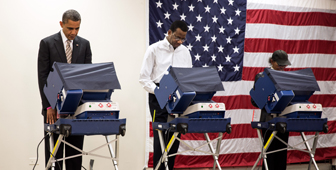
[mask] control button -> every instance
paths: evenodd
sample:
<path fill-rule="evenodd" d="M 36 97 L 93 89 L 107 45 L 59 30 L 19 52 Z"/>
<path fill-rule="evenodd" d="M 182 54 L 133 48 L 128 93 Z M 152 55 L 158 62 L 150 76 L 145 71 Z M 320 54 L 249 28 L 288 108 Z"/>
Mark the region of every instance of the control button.
<path fill-rule="evenodd" d="M 212 108 L 213 107 L 212 104 L 209 104 L 209 108 Z"/>
<path fill-rule="evenodd" d="M 317 106 L 314 104 L 313 107 L 315 110 Z"/>
<path fill-rule="evenodd" d="M 101 109 L 103 106 L 103 104 L 101 103 L 98 105 Z"/>
<path fill-rule="evenodd" d="M 112 105 L 109 103 L 107 103 L 107 107 L 111 107 Z"/>
<path fill-rule="evenodd" d="M 218 103 L 215 105 L 217 109 L 218 107 L 219 109 L 219 104 Z"/>
<path fill-rule="evenodd" d="M 309 109 L 310 109 L 310 105 L 305 106 Z"/>

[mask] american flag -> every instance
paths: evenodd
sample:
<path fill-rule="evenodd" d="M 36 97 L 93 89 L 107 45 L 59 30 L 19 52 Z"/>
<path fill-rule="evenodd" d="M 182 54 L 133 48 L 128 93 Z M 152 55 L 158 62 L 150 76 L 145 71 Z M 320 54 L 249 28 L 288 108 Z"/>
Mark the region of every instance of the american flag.
<path fill-rule="evenodd" d="M 331 0 L 320 1 L 310 0 L 293 1 L 289 0 L 193 0 L 148 0 L 149 14 L 149 39 L 150 45 L 164 38 L 172 22 L 176 20 L 184 20 L 188 26 L 187 41 L 183 43 L 190 50 L 194 67 L 216 66 L 226 91 L 216 93 L 212 100 L 226 104 L 226 117 L 231 117 L 232 134 L 224 134 L 220 152 L 219 161 L 222 167 L 233 166 L 253 166 L 260 152 L 260 148 L 256 130 L 251 128 L 250 121 L 259 119 L 260 110 L 251 105 L 249 93 L 257 73 L 262 72 L 265 67 L 269 67 L 268 59 L 274 51 L 281 49 L 287 52 L 292 65 L 286 70 L 296 70 L 306 68 L 312 68 L 321 90 L 315 93 L 309 100 L 314 103 L 321 103 L 323 107 L 323 116 L 328 118 L 329 133 L 320 133 L 319 139 L 315 156 L 315 160 L 320 160 L 336 158 L 336 66 L 336 3 Z M 175 168 L 213 167 L 213 157 L 197 152 L 191 152 L 176 156 Z M 148 167 L 152 167 L 152 137 L 150 117 L 148 114 L 148 131 L 146 151 L 146 163 Z M 288 150 L 288 163 L 309 162 L 309 155 L 300 151 Z M 182 139 L 192 146 L 202 146 L 205 141 L 203 134 L 182 134 Z M 298 133 L 290 132 L 289 144 L 296 144 L 302 141 Z M 179 151 L 188 150 L 186 146 L 180 144 Z M 305 149 L 304 145 L 299 145 L 300 149 Z M 217 134 L 210 134 L 211 139 Z M 208 151 L 206 146 L 203 151 Z M 312 133 L 306 133 L 309 137 Z"/>
<path fill-rule="evenodd" d="M 184 43 L 190 51 L 193 59 L 193 67 L 199 67 L 216 66 L 222 81 L 234 81 L 241 80 L 242 74 L 245 28 L 246 12 L 246 1 L 243 0 L 237 1 L 230 0 L 229 2 L 221 1 L 204 1 L 200 0 L 196 1 L 165 1 L 149 1 L 150 44 L 157 42 L 165 37 L 165 33 L 169 30 L 171 23 L 177 20 L 181 20 L 186 22 L 189 30 L 187 36 L 187 41 Z"/>

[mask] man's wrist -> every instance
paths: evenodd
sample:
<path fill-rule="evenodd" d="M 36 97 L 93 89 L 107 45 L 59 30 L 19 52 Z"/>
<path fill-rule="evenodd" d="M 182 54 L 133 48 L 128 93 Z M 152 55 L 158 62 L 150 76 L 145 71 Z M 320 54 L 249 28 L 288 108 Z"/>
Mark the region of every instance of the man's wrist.
<path fill-rule="evenodd" d="M 52 108 L 52 107 L 51 106 L 46 109 L 48 110 Z"/>

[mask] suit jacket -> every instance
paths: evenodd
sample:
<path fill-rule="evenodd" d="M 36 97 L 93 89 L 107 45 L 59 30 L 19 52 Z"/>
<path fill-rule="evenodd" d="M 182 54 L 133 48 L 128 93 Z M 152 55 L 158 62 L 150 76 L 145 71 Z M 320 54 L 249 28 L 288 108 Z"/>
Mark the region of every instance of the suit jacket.
<path fill-rule="evenodd" d="M 47 109 L 50 105 L 43 91 L 48 76 L 50 71 L 52 70 L 52 66 L 54 62 L 61 62 L 66 63 L 67 61 L 64 46 L 60 32 L 57 33 L 41 40 L 38 55 L 38 77 L 39 89 L 42 102 L 42 114 L 45 115 Z M 92 55 L 89 41 L 83 38 L 77 36 L 73 41 L 73 46 L 72 59 L 71 63 L 92 63 Z"/>

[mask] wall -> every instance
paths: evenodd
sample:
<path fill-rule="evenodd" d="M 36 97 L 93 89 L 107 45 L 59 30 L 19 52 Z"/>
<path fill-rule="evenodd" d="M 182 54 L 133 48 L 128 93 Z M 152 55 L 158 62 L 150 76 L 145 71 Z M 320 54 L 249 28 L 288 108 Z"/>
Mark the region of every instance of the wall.
<path fill-rule="evenodd" d="M 29 158 L 36 158 L 36 149 L 39 142 L 43 137 L 43 128 L 40 99 L 37 80 L 37 58 L 39 43 L 41 39 L 57 32 L 61 29 L 59 25 L 63 12 L 69 9 L 75 9 L 83 16 L 79 35 L 90 41 L 93 55 L 93 63 L 109 62 L 113 60 L 122 89 L 115 91 L 112 95 L 112 100 L 120 103 L 120 118 L 127 118 L 127 129 L 126 136 L 121 138 L 120 147 L 120 156 L 119 169 L 142 169 L 145 163 L 145 130 L 146 94 L 138 82 L 139 73 L 146 46 L 146 0 L 98 0 L 94 1 L 84 0 L 32 0 L 28 1 L 22 0 L 14 0 L 8 1 L 0 0 L 0 55 L 2 62 L 0 63 L 1 81 L 0 87 L 1 91 L 0 118 L 0 169 L 14 170 L 19 169 L 32 169 Z M 83 159 L 83 164 L 88 170 L 90 158 L 95 160 L 94 169 L 113 169 L 111 161 L 106 159 L 88 156 Z M 88 151 L 101 144 L 105 143 L 105 138 L 101 136 L 90 136 L 85 139 L 84 150 Z M 44 169 L 44 147 L 43 142 L 38 151 L 39 165 L 34 169 L 39 170 Z M 109 157 L 108 148 L 103 148 L 96 152 Z"/>

